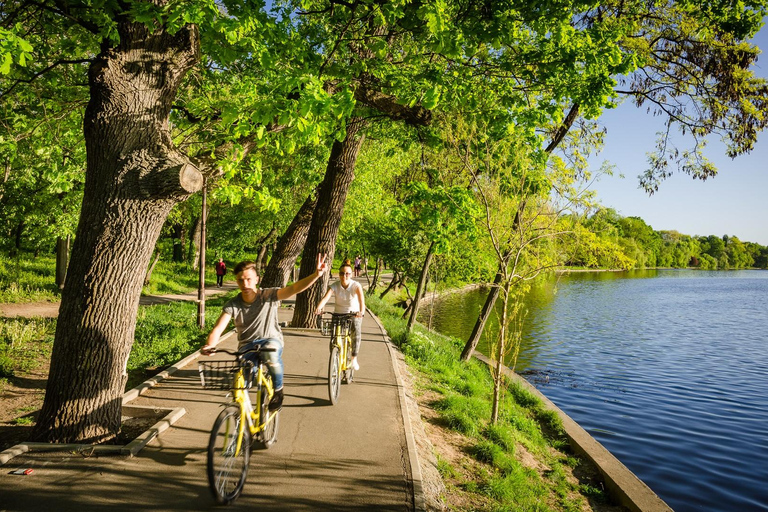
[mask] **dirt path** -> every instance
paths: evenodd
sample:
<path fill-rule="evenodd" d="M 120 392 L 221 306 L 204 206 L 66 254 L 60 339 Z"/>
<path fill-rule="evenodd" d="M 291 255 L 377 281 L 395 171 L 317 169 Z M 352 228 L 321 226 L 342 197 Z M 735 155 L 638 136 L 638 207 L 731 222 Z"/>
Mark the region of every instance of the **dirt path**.
<path fill-rule="evenodd" d="M 36 302 L 32 303 L 12 303 L 0 304 L 0 317 L 23 317 L 27 318 L 38 317 L 53 318 L 58 316 L 60 302 Z M 176 301 L 196 301 L 198 294 L 196 290 L 185 294 L 157 295 L 151 295 L 141 296 L 140 301 L 140 305 L 148 305 L 166 303 Z M 235 282 L 228 282 L 221 288 L 214 287 L 206 288 L 205 293 L 206 297 L 210 297 L 233 290 L 237 289 Z"/>

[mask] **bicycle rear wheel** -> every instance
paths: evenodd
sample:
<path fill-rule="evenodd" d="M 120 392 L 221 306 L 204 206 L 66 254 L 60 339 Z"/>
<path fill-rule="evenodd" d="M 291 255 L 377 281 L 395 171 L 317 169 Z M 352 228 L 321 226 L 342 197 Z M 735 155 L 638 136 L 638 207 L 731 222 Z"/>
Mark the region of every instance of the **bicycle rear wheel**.
<path fill-rule="evenodd" d="M 246 425 L 244 425 L 241 443 L 238 451 L 237 440 L 240 428 L 240 409 L 236 406 L 228 406 L 219 415 L 214 423 L 209 440 L 207 460 L 207 472 L 210 489 L 218 504 L 229 504 L 239 496 L 244 486 L 247 475 L 250 452 L 250 433 Z"/>
<path fill-rule="evenodd" d="M 260 404 L 261 402 L 261 410 L 260 421 L 264 422 L 268 422 L 261 434 L 261 444 L 263 448 L 267 449 L 276 442 L 279 428 L 279 415 L 280 411 L 270 412 L 269 407 L 270 398 L 267 391 L 266 386 L 263 386 L 260 391 L 261 395 Z M 265 378 L 271 382 L 271 376 L 267 372 Z"/>
<path fill-rule="evenodd" d="M 339 397 L 341 380 L 340 367 L 340 352 L 338 347 L 334 346 L 331 352 L 329 361 L 328 380 L 329 399 L 332 405 L 336 404 Z"/>

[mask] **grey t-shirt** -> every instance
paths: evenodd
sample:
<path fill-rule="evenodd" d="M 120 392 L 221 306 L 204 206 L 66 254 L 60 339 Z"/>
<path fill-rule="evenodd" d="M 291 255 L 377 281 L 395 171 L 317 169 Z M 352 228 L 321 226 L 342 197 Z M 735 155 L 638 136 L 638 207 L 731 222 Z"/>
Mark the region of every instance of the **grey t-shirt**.
<path fill-rule="evenodd" d="M 277 296 L 278 288 L 268 288 L 266 289 L 258 289 L 254 301 L 248 304 L 243 301 L 241 293 L 226 303 L 223 308 L 224 312 L 232 316 L 238 335 L 238 346 L 242 346 L 257 339 L 273 338 L 278 340 L 283 345 L 283 338 L 278 319 L 278 310 L 279 302 Z"/>

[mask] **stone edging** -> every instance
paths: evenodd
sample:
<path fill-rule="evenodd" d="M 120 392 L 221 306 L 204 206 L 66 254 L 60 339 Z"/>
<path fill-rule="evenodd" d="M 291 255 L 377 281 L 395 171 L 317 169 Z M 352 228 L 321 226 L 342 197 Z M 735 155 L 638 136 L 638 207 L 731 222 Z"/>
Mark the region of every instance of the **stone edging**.
<path fill-rule="evenodd" d="M 604 479 L 606 490 L 616 502 L 634 512 L 672 512 L 671 508 L 643 482 L 601 444 L 543 394 L 525 379 L 505 366 L 501 366 L 505 375 L 519 383 L 543 402 L 546 408 L 557 413 L 563 423 L 563 427 L 573 450 L 595 464 Z M 488 365 L 492 365 L 492 361 L 484 355 L 475 352 L 474 357 Z"/>

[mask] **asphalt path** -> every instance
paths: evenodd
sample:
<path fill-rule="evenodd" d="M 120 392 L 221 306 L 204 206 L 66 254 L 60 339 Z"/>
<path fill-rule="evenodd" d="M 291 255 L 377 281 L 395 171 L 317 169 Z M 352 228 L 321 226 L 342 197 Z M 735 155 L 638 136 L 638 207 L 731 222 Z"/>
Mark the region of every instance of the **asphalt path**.
<path fill-rule="evenodd" d="M 278 442 L 267 450 L 253 450 L 248 479 L 242 495 L 228 510 L 319 511 L 397 511 L 414 510 L 414 486 L 407 439 L 410 424 L 403 415 L 402 394 L 394 362 L 395 352 L 372 315 L 366 315 L 363 324 L 363 341 L 359 358 L 361 368 L 352 384 L 343 384 L 338 404 L 330 405 L 327 387 L 329 340 L 315 330 L 284 329 L 285 401 L 280 416 Z M 135 405 L 169 408 L 184 407 L 187 413 L 133 457 L 68 453 L 25 453 L 10 460 L 0 473 L 0 511 L 172 510 L 197 510 L 222 509 L 214 504 L 207 485 L 205 452 L 210 429 L 224 399 L 224 391 L 200 389 L 196 359 L 129 403 Z M 293 309 L 282 307 L 279 319 L 289 322 Z M 16 468 L 32 468 L 33 472 L 27 475 L 10 474 Z M 231 334 L 222 344 L 233 348 L 237 342 Z"/>

